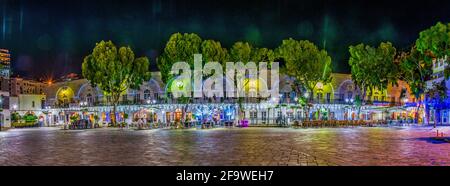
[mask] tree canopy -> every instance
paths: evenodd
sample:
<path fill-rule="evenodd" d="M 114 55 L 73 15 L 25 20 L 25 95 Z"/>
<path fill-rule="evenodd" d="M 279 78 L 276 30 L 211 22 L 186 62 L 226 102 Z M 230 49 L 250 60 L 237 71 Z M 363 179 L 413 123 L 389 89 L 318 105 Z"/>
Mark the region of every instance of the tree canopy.
<path fill-rule="evenodd" d="M 82 66 L 82 75 L 89 80 L 92 85 L 100 87 L 104 92 L 107 95 L 111 96 L 114 107 L 114 113 L 116 104 L 117 104 L 121 94 L 129 88 L 138 89 L 143 82 L 149 80 L 151 76 L 149 69 L 149 61 L 147 57 L 136 58 L 130 47 L 120 47 L 118 50 L 115 45 L 110 41 L 102 41 L 97 43 L 91 54 L 85 57 Z"/>
<path fill-rule="evenodd" d="M 424 54 L 424 60 L 430 61 L 435 58 L 442 59 L 446 58 L 450 53 L 450 23 L 445 24 L 438 22 L 437 24 L 419 33 L 419 37 L 416 41 L 417 50 L 422 54 Z M 445 75 L 447 78 L 450 77 L 450 69 L 446 67 L 445 71 Z"/>
<path fill-rule="evenodd" d="M 412 93 L 417 101 L 424 94 L 427 87 L 426 81 L 429 80 L 432 74 L 432 62 L 428 60 L 424 60 L 424 55 L 419 52 L 416 47 L 412 47 L 410 51 L 406 52 L 401 52 L 397 57 L 397 62 L 399 66 L 400 74 L 400 79 L 406 82 L 410 87 Z"/>
<path fill-rule="evenodd" d="M 220 42 L 212 40 L 204 40 L 201 45 L 201 52 L 203 59 L 206 63 L 209 62 L 218 62 L 223 64 L 228 61 L 229 55 L 227 49 L 226 49 L 222 47 Z"/>
<path fill-rule="evenodd" d="M 362 90 L 363 94 L 361 99 L 364 99 L 368 90 L 370 95 L 374 89 L 378 89 L 379 90 L 383 90 L 387 88 L 388 83 L 396 84 L 398 76 L 398 72 L 397 67 L 394 62 L 394 58 L 396 54 L 396 50 L 390 42 L 383 42 L 376 48 L 363 44 L 359 44 L 355 46 L 350 46 L 349 48 L 350 56 L 349 60 L 349 64 L 351 68 L 351 74 L 353 82 Z"/>
<path fill-rule="evenodd" d="M 325 50 L 319 50 L 315 44 L 306 40 L 302 40 L 298 41 L 291 38 L 286 40 L 283 40 L 281 45 L 276 49 L 276 55 L 281 58 L 285 60 L 286 65 L 284 70 L 286 74 L 293 77 L 309 90 L 311 92 L 313 91 L 319 81 L 325 84 L 331 81 L 331 58 Z"/>
<path fill-rule="evenodd" d="M 230 60 L 234 62 L 242 62 L 245 64 L 251 61 L 252 55 L 252 49 L 253 49 L 252 45 L 247 42 L 237 42 L 233 44 L 230 50 Z"/>

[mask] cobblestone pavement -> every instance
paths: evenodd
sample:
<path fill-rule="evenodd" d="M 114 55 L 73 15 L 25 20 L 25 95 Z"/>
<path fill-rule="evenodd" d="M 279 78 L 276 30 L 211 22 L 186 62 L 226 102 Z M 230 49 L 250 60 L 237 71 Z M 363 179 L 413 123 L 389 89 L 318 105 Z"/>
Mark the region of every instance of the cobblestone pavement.
<path fill-rule="evenodd" d="M 6 132 L 0 132 L 0 165 L 290 165 L 313 166 L 322 165 L 450 165 L 450 143 L 435 143 L 427 138 L 435 134 L 435 129 L 422 127 L 420 128 L 349 128 L 315 129 L 263 128 L 189 130 L 153 130 L 139 131 L 123 129 L 101 129 L 66 131 L 54 128 L 24 129 L 12 129 Z M 449 135 L 450 127 L 444 127 L 439 129 Z"/>

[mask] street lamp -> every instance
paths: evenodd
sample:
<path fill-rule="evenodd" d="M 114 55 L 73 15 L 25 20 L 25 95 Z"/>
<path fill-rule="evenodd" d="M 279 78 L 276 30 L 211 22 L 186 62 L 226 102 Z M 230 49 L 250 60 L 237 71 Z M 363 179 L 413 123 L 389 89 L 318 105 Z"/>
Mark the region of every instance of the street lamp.
<path fill-rule="evenodd" d="M 304 95 L 305 98 L 308 98 L 309 97 L 309 93 L 305 92 Z"/>

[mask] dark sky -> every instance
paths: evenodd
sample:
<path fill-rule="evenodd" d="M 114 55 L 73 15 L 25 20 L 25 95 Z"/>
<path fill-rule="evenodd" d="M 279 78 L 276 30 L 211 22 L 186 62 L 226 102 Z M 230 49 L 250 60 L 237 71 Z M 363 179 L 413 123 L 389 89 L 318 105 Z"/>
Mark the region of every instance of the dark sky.
<path fill-rule="evenodd" d="M 13 69 L 15 74 L 28 77 L 58 77 L 71 72 L 80 73 L 82 58 L 89 53 L 99 40 L 111 40 L 118 45 L 130 45 L 138 56 L 146 55 L 152 59 L 159 54 L 171 34 L 177 32 L 196 32 L 204 39 L 220 40 L 225 47 L 229 47 L 236 41 L 242 40 L 251 42 L 254 46 L 276 48 L 284 38 L 307 39 L 312 41 L 321 48 L 327 49 L 333 60 L 333 71 L 338 72 L 350 72 L 347 63 L 349 45 L 361 43 L 376 45 L 382 41 L 392 41 L 397 48 L 402 49 L 408 48 L 417 38 L 420 31 L 434 25 L 437 21 L 450 22 L 450 2 L 427 0 L 422 2 L 369 0 L 362 1 L 348 1 L 342 0 L 330 1 L 322 0 L 304 1 L 226 0 L 192 1 L 170 0 L 140 1 L 133 0 L 121 1 L 78 1 L 0 0 L 0 48 L 9 48 L 13 56 Z M 151 60 L 153 71 L 155 68 L 155 61 Z"/>

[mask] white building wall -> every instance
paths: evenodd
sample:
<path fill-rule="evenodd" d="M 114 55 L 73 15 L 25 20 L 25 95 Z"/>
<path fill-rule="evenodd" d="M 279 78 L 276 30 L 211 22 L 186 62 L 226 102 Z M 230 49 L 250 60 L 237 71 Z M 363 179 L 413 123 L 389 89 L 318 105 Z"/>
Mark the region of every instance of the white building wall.
<path fill-rule="evenodd" d="M 0 121 L 1 127 L 11 127 L 11 125 L 10 110 L 8 109 L 0 108 L 1 109 L 0 116 Z M 6 98 L 7 99 L 9 99 L 9 92 L 0 91 L 0 95 Z M 8 104 L 6 100 L 5 102 L 7 104 Z M 2 101 L 3 103 L 3 100 Z M 2 106 L 3 108 L 3 105 Z"/>

